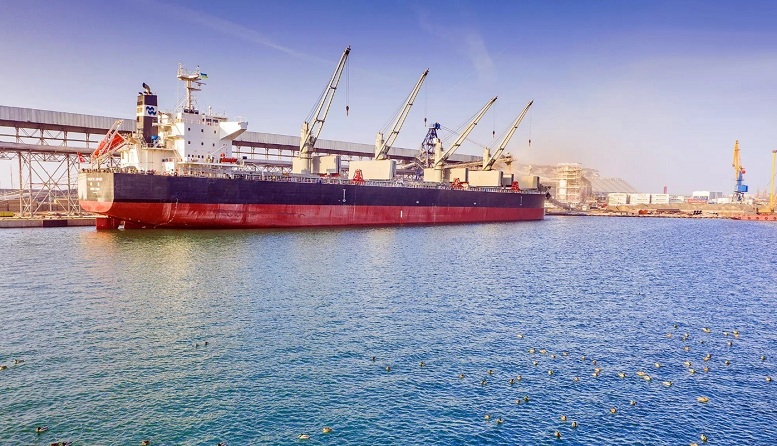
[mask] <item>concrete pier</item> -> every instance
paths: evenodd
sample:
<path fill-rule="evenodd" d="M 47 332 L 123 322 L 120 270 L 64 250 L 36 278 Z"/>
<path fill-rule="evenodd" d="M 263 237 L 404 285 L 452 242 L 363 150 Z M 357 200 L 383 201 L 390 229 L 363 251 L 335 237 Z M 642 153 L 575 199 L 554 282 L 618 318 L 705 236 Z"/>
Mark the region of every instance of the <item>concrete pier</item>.
<path fill-rule="evenodd" d="M 95 217 L 56 217 L 54 218 L 0 218 L 0 229 L 5 228 L 45 228 L 60 227 L 95 226 Z"/>

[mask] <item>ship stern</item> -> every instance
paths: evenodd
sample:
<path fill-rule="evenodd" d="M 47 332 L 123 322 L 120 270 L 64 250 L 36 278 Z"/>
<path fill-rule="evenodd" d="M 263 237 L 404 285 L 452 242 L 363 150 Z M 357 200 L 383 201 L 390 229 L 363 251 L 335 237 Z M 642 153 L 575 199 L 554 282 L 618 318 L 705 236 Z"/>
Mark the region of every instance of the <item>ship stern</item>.
<path fill-rule="evenodd" d="M 79 204 L 84 211 L 104 215 L 109 215 L 110 210 L 114 202 L 114 174 L 111 172 L 87 171 L 81 171 L 78 176 L 78 194 Z"/>

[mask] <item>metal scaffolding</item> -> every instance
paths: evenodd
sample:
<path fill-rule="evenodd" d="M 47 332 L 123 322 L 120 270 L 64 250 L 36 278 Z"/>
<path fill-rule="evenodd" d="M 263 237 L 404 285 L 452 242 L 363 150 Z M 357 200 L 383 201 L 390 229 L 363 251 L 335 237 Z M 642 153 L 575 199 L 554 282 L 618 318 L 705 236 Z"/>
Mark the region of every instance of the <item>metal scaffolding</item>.
<path fill-rule="evenodd" d="M 578 163 L 562 163 L 557 165 L 557 179 L 558 183 L 556 199 L 564 203 L 575 206 L 581 204 L 585 198 L 583 193 L 584 185 L 583 172 L 582 165 Z"/>
<path fill-rule="evenodd" d="M 65 128 L 54 129 L 43 123 L 26 121 L 10 123 L 6 120 L 0 122 L 0 159 L 10 160 L 16 165 L 19 183 L 15 199 L 18 199 L 19 217 L 31 217 L 46 213 L 73 216 L 82 215 L 77 196 L 77 178 L 83 153 L 89 153 L 102 135 L 88 131 L 70 132 Z"/>
<path fill-rule="evenodd" d="M 73 216 L 82 214 L 77 197 L 77 174 L 79 169 L 78 156 L 68 154 L 27 151 L 17 151 L 16 155 L 21 179 L 19 192 L 20 208 L 20 216 L 31 217 L 42 212 L 57 213 Z"/>

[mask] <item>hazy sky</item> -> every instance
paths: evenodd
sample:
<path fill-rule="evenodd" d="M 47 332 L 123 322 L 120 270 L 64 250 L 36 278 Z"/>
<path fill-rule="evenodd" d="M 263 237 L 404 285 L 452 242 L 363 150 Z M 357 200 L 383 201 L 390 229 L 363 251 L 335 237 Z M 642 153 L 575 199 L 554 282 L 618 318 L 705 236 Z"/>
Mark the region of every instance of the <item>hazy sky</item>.
<path fill-rule="evenodd" d="M 395 146 L 418 148 L 425 134 L 424 118 L 455 130 L 496 94 L 500 98 L 478 127 L 460 153 L 482 155 L 482 146 L 493 146 L 492 131 L 501 134 L 530 99 L 536 102 L 507 149 L 523 163 L 580 162 L 607 177 L 622 177 L 644 192 L 660 192 L 664 185 L 677 195 L 695 190 L 732 191 L 734 183 L 731 161 L 734 142 L 739 139 L 751 191 L 768 187 L 772 150 L 777 146 L 777 1 L 504 1 L 180 1 L 176 0 L 68 1 L 0 0 L 0 105 L 133 118 L 136 95 L 144 81 L 158 94 L 161 108 L 173 108 L 182 92 L 175 77 L 178 61 L 191 68 L 199 65 L 209 78 L 199 106 L 248 118 L 250 131 L 295 135 L 325 86 L 345 46 L 352 45 L 351 58 L 320 138 L 374 144 L 375 133 L 387 125 L 425 68 L 431 71 Z M 8 164 L 0 164 L 0 184 L 7 187 Z"/>

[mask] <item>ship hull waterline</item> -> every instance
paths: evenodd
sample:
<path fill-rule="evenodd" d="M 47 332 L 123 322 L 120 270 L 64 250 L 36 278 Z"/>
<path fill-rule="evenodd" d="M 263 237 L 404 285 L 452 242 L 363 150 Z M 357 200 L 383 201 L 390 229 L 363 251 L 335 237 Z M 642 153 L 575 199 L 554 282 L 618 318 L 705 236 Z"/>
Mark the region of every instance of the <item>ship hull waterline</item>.
<path fill-rule="evenodd" d="M 220 229 L 346 226 L 385 226 L 474 223 L 540 220 L 544 219 L 544 193 L 480 192 L 426 188 L 369 186 L 340 183 L 331 184 L 188 177 L 108 173 L 81 173 L 79 177 L 79 203 L 85 211 L 107 216 L 97 222 L 97 229 L 166 228 Z"/>

